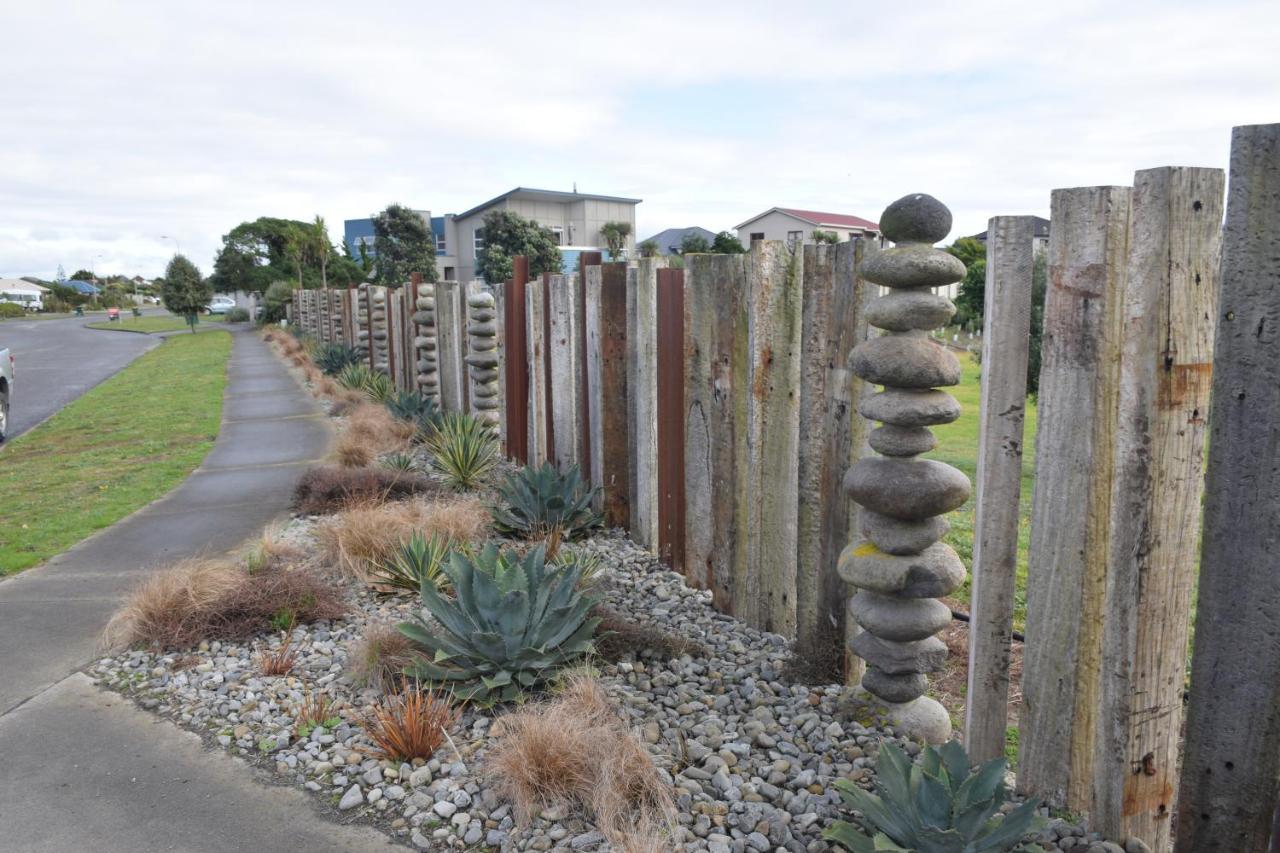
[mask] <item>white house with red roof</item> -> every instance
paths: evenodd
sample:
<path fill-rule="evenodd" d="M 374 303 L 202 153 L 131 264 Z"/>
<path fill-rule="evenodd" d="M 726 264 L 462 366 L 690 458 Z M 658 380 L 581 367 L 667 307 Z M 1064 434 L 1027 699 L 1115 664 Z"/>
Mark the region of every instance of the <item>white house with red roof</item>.
<path fill-rule="evenodd" d="M 813 231 L 826 231 L 835 233 L 839 241 L 846 241 L 856 236 L 880 236 L 878 223 L 853 215 L 780 207 L 774 207 L 737 225 L 736 230 L 741 243 L 748 246 L 754 240 L 779 240 L 801 244 L 814 243 Z"/>

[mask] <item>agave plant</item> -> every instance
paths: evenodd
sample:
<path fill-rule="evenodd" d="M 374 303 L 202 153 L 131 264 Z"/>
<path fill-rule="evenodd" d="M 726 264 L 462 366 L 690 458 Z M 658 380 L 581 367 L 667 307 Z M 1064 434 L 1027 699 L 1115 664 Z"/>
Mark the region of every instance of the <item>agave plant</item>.
<path fill-rule="evenodd" d="M 391 587 L 419 592 L 428 585 L 433 589 L 442 589 L 449 583 L 442 571 L 443 566 L 452 550 L 452 544 L 448 538 L 435 534 L 428 537 L 416 532 L 409 539 L 400 543 L 388 557 L 373 564 L 369 573 L 375 582 Z"/>
<path fill-rule="evenodd" d="M 526 467 L 509 475 L 497 488 L 504 505 L 490 507 L 497 528 L 500 532 L 534 538 L 557 532 L 567 540 L 581 532 L 600 525 L 602 519 L 590 509 L 597 490 L 586 488 L 576 465 L 563 473 L 549 462 L 539 467 Z"/>
<path fill-rule="evenodd" d="M 337 375 L 337 380 L 340 385 L 351 390 L 364 391 L 371 379 L 374 371 L 363 361 L 354 361 L 343 367 Z"/>
<path fill-rule="evenodd" d="M 315 362 L 322 372 L 330 376 L 337 376 L 350 364 L 358 363 L 361 359 L 359 352 L 354 348 L 340 342 L 329 342 L 318 347 L 315 356 Z"/>
<path fill-rule="evenodd" d="M 888 743 L 882 744 L 876 769 L 876 796 L 843 779 L 834 783 L 847 807 L 861 813 L 861 829 L 839 820 L 824 831 L 824 837 L 855 853 L 876 853 L 880 850 L 901 853 L 999 853 L 1007 851 L 1035 849 L 1019 844 L 1024 835 L 1037 830 L 1043 822 L 1036 814 L 1038 800 L 1029 800 L 1003 817 L 997 816 L 1009 793 L 1004 784 L 1005 758 L 995 758 L 973 771 L 964 748 L 955 740 L 938 749 L 927 747 L 920 764 L 915 764 L 898 748 Z"/>
<path fill-rule="evenodd" d="M 369 378 L 362 390 L 366 393 L 373 402 L 382 403 L 395 392 L 395 388 L 389 376 L 379 371 L 371 371 Z"/>
<path fill-rule="evenodd" d="M 460 490 L 475 488 L 494 466 L 498 459 L 498 443 L 491 426 L 469 414 L 461 413 L 448 413 L 441 416 L 439 424 L 430 431 L 424 443 L 431 455 L 431 466 L 448 480 L 453 487 Z"/>
<path fill-rule="evenodd" d="M 390 395 L 384 402 L 387 409 L 398 419 L 409 421 L 415 421 L 419 413 L 430 398 L 424 397 L 420 391 L 398 391 Z"/>
<path fill-rule="evenodd" d="M 419 589 L 424 611 L 398 629 L 430 654 L 432 659 L 409 666 L 406 674 L 452 691 L 458 698 L 484 704 L 513 700 L 550 679 L 559 669 L 591 651 L 593 635 L 600 620 L 587 615 L 596 601 L 578 590 L 579 568 L 548 565 L 541 546 L 522 556 L 488 544 L 474 558 L 453 552 L 443 569 L 456 594 L 454 599 L 445 598 L 433 586 L 425 584 Z"/>

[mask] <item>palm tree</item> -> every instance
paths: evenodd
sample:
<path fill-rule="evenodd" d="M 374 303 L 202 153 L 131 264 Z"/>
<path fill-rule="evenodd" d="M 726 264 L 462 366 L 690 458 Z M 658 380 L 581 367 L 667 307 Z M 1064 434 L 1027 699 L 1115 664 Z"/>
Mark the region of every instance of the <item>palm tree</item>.
<path fill-rule="evenodd" d="M 316 255 L 319 262 L 322 279 L 322 288 L 327 288 L 327 262 L 332 249 L 327 230 L 326 224 L 322 216 L 317 214 L 313 223 L 312 248 Z"/>

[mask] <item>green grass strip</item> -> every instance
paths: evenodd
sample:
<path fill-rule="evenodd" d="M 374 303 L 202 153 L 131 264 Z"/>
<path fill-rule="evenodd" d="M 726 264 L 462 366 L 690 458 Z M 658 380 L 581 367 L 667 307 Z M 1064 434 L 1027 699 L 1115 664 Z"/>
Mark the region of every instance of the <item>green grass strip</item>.
<path fill-rule="evenodd" d="M 212 447 L 219 430 L 231 338 L 225 333 L 177 336 L 145 354 L 111 378 L 81 396 L 40 426 L 0 447 L 0 576 L 16 573 L 51 557 L 172 490 L 199 464 Z M 20 375 L 14 402 L 19 406 L 23 389 Z"/>
<path fill-rule="evenodd" d="M 87 324 L 89 328 L 106 330 L 151 333 L 189 330 L 185 318 L 174 315 L 153 315 L 140 317 L 126 317 L 114 322 L 106 321 Z M 199 317 L 196 327 L 197 332 L 219 330 L 222 326 L 223 319 L 217 315 Z"/>

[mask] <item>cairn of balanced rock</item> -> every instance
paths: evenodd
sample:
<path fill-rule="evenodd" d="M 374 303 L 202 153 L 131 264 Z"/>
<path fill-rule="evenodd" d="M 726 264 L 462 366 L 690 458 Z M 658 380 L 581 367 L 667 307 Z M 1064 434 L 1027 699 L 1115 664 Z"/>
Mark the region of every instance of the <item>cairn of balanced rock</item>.
<path fill-rule="evenodd" d="M 371 336 L 374 355 L 374 368 L 384 373 L 390 373 L 390 358 L 388 324 L 387 289 L 379 286 L 370 288 L 372 303 L 372 310 L 370 318 Z"/>
<path fill-rule="evenodd" d="M 487 291 L 478 291 L 468 296 L 468 353 L 466 360 L 472 385 L 471 390 L 472 407 L 480 418 L 496 426 L 498 419 L 498 362 L 495 300 L 493 294 Z"/>
<path fill-rule="evenodd" d="M 435 293 L 435 283 L 421 283 L 418 287 L 413 318 L 415 325 L 416 375 L 417 387 L 422 394 L 438 402 L 440 386 L 438 368 Z"/>
<path fill-rule="evenodd" d="M 959 384 L 962 369 L 954 353 L 931 338 L 928 331 L 945 325 L 955 312 L 953 303 L 934 289 L 962 280 L 966 269 L 958 259 L 931 245 L 945 238 L 953 220 L 947 207 L 929 195 L 912 194 L 890 204 L 880 218 L 882 234 L 896 246 L 873 255 L 860 266 L 861 278 L 889 289 L 867 306 L 868 323 L 886 332 L 857 346 L 852 352 L 852 372 L 884 390 L 866 397 L 858 409 L 865 418 L 882 423 L 870 433 L 869 444 L 879 454 L 860 459 L 846 472 L 845 489 L 860 506 L 860 537 L 841 553 L 838 574 L 858 590 L 849 603 L 849 614 L 863 630 L 851 643 L 852 651 L 868 663 L 861 686 L 887 706 L 888 716 L 904 733 L 936 744 L 948 740 L 951 730 L 949 716 L 940 704 L 926 695 L 928 672 L 941 670 L 948 654 L 945 644 L 934 635 L 949 623 L 952 611 L 940 599 L 964 583 L 966 570 L 955 550 L 939 541 L 950 527 L 942 515 L 960 507 L 970 496 L 970 483 L 962 472 L 939 461 L 915 458 L 935 448 L 937 440 L 928 427 L 954 421 L 961 414 L 957 400 L 938 388 Z"/>

